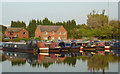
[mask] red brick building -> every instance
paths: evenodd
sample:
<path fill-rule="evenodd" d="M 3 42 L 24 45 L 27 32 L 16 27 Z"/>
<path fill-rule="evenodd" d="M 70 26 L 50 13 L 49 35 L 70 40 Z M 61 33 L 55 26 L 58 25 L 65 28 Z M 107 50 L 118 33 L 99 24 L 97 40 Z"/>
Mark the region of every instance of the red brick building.
<path fill-rule="evenodd" d="M 15 38 L 29 38 L 29 32 L 24 28 L 9 28 L 4 32 L 5 36 L 5 37 L 9 37 L 10 39 Z"/>
<path fill-rule="evenodd" d="M 44 25 L 38 25 L 35 32 L 35 37 L 37 37 L 38 39 L 38 37 L 42 39 L 43 40 L 66 40 L 67 38 L 67 32 L 63 26 L 59 26 L 53 25 L 54 26 Z"/>

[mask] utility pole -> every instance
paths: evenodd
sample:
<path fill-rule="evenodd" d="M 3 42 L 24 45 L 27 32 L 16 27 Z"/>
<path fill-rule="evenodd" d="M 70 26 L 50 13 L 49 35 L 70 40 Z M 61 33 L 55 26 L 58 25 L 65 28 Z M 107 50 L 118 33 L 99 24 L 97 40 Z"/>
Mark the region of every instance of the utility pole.
<path fill-rule="evenodd" d="M 109 0 L 108 1 L 108 25 L 109 23 Z"/>

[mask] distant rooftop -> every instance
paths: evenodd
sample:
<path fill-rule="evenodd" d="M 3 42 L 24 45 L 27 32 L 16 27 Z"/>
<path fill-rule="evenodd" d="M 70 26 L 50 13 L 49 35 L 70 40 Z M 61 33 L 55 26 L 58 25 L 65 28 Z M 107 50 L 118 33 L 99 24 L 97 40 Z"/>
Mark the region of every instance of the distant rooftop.
<path fill-rule="evenodd" d="M 11 27 L 11 25 L 2 25 L 8 28 L 9 27 Z"/>
<path fill-rule="evenodd" d="M 10 32 L 18 32 L 22 30 L 24 28 L 8 28 L 7 31 Z"/>
<path fill-rule="evenodd" d="M 46 32 L 50 32 L 54 31 L 55 32 L 59 30 L 59 28 L 63 25 L 38 25 L 40 28 L 41 32 L 48 31 Z"/>

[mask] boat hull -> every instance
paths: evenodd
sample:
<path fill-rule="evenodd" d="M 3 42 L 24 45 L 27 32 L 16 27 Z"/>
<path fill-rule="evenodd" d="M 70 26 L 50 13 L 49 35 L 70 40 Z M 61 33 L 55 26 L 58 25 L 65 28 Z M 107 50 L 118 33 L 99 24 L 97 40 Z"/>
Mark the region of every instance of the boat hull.
<path fill-rule="evenodd" d="M 21 52 L 34 53 L 38 51 L 37 48 L 38 47 L 27 46 L 29 45 L 23 44 L 6 44 L 4 45 L 2 50 L 5 51 L 11 51 L 15 52 L 13 51 L 17 52 Z"/>
<path fill-rule="evenodd" d="M 66 48 L 50 48 L 50 52 L 79 52 L 80 48 L 79 50 L 79 47 L 73 48 L 68 47 Z"/>

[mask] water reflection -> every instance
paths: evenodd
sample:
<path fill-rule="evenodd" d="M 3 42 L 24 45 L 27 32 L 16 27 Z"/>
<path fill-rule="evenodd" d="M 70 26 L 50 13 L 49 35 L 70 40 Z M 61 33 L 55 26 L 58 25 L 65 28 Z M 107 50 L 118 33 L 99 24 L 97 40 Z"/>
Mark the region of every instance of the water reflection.
<path fill-rule="evenodd" d="M 120 61 L 117 56 L 109 55 L 95 55 L 90 57 L 88 56 L 81 56 L 81 54 L 79 53 L 52 53 L 48 54 L 44 53 L 36 55 L 36 54 L 25 53 L 11 52 L 4 51 L 2 55 L 2 59 L 1 61 L 3 62 L 7 60 L 11 61 L 11 65 L 14 66 L 19 66 L 27 64 L 25 63 L 30 63 L 28 64 L 32 67 L 44 67 L 45 69 L 49 68 L 50 65 L 55 64 L 66 64 L 70 66 L 75 67 L 78 60 L 78 63 L 81 59 L 83 63 L 84 62 L 87 61 L 88 70 L 92 72 L 93 72 L 97 71 L 95 72 L 102 70 L 104 73 L 105 69 L 108 69 L 109 71 L 109 63 L 118 63 Z"/>

